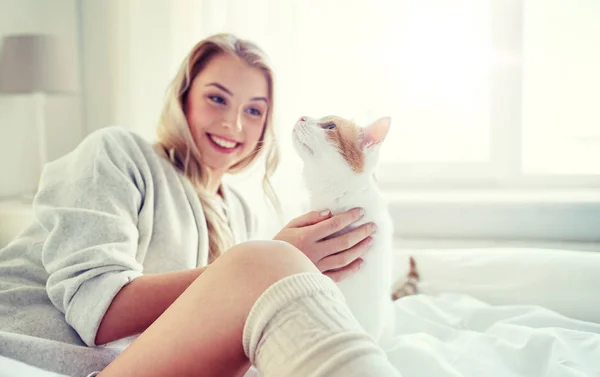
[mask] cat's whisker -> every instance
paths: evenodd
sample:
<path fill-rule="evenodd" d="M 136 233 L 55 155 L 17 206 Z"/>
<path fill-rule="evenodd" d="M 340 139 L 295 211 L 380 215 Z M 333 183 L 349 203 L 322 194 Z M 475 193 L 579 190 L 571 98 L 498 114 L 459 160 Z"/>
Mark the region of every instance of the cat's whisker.
<path fill-rule="evenodd" d="M 317 140 L 316 139 L 313 135 L 302 127 L 299 127 L 294 135 L 294 136 L 298 142 L 302 144 L 311 154 L 315 154 L 312 148 L 308 145 L 307 141 L 312 141 L 313 143 Z"/>
<path fill-rule="evenodd" d="M 303 141 L 309 139 L 307 140 L 313 141 L 313 142 L 317 140 L 315 136 L 305 127 L 298 127 L 298 131 L 301 135 L 303 137 L 299 140 Z M 304 140 L 301 139 L 303 138 Z"/>

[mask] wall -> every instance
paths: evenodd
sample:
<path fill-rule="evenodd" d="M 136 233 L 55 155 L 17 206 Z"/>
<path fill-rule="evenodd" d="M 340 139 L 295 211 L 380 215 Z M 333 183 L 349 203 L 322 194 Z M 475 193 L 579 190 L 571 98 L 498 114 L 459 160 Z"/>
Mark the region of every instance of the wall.
<path fill-rule="evenodd" d="M 91 132 L 110 125 L 119 125 L 138 133 L 147 138 L 153 138 L 166 87 L 172 74 L 170 70 L 173 58 L 171 32 L 171 11 L 174 6 L 167 0 L 146 1 L 142 0 L 81 0 L 80 16 L 82 21 L 81 31 L 83 48 L 82 57 L 84 69 L 86 120 L 86 131 Z"/>
<path fill-rule="evenodd" d="M 174 72 L 175 60 L 178 64 L 184 52 L 173 56 L 174 38 L 185 34 L 171 29 L 171 14 L 176 7 L 167 0 L 144 1 L 140 0 L 64 0 L 48 1 L 26 0 L 1 0 L 0 5 L 0 37 L 15 33 L 56 33 L 66 38 L 76 46 L 81 80 L 81 92 L 71 97 L 48 97 L 45 115 L 48 134 L 47 144 L 49 159 L 54 159 L 70 151 L 90 132 L 112 125 L 120 125 L 152 140 L 167 85 Z M 31 98 L 25 95 L 0 96 L 0 197 L 9 197 L 35 190 L 39 173 L 34 112 L 30 110 L 34 104 Z"/>
<path fill-rule="evenodd" d="M 170 15 L 174 7 L 168 0 L 155 0 L 151 2 L 140 0 L 64 0 L 48 1 L 26 0 L 1 0 L 0 5 L 0 37 L 15 33 L 53 33 L 64 37 L 76 46 L 81 80 L 81 92 L 71 97 L 48 97 L 45 118 L 48 131 L 47 143 L 49 159 L 54 159 L 70 151 L 89 133 L 104 127 L 118 124 L 152 140 L 166 88 L 173 73 L 174 60 L 180 60 L 181 56 L 174 57 Z M 35 190 L 39 169 L 32 97 L 25 95 L 0 96 L 0 197 L 10 197 Z"/>
<path fill-rule="evenodd" d="M 37 176 L 39 171 L 37 150 L 38 144 L 33 107 L 34 103 L 31 97 L 26 95 L 12 96 L 1 95 L 0 100 L 0 197 L 12 196 L 20 193 L 34 191 L 37 184 Z M 57 0 L 49 1 L 27 0 L 1 0 L 0 5 L 0 37 L 15 33 L 52 33 L 67 38 L 69 42 L 78 45 L 78 21 L 76 0 Z M 68 97 L 48 97 L 45 114 L 47 130 L 48 159 L 53 159 L 71 150 L 80 140 L 84 132 L 82 117 L 81 94 Z"/>

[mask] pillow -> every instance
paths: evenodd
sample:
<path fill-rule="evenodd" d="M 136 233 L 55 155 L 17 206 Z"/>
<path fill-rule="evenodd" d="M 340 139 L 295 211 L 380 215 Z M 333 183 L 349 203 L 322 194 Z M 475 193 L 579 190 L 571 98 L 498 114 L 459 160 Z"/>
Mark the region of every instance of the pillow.
<path fill-rule="evenodd" d="M 398 281 L 405 280 L 409 270 L 409 257 L 413 255 L 419 277 L 417 288 L 419 293 L 434 295 L 442 293 L 455 293 L 466 294 L 493 305 L 538 305 L 562 314 L 571 318 L 600 323 L 600 253 L 585 251 L 526 248 L 479 248 L 475 249 L 412 250 L 396 250 L 394 254 L 394 275 Z"/>

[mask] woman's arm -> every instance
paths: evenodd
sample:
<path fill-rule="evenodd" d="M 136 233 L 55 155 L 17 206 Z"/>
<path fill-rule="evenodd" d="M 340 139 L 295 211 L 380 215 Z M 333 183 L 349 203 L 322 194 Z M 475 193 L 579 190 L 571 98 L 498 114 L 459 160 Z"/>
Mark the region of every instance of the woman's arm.
<path fill-rule="evenodd" d="M 104 344 L 129 336 L 141 333 L 153 323 L 188 287 L 207 267 L 202 267 L 189 270 L 158 274 L 140 276 L 122 288 L 111 303 L 101 322 L 94 342 L 99 345 Z"/>
<path fill-rule="evenodd" d="M 147 197 L 148 189 L 153 186 L 152 171 L 145 147 L 129 133 L 117 128 L 108 128 L 91 134 L 70 154 L 49 164 L 45 168 L 34 203 L 35 220 L 47 231 L 40 257 L 48 276 L 46 291 L 51 302 L 65 317 L 65 321 L 75 330 L 86 345 L 95 347 L 97 339 L 103 343 L 140 332 L 150 325 L 196 278 L 202 271 L 193 269 L 174 273 L 150 275 L 143 269 L 148 246 L 141 237 L 153 231 L 153 224 L 149 220 L 141 221 L 139 213 L 153 211 L 153 197 Z"/>

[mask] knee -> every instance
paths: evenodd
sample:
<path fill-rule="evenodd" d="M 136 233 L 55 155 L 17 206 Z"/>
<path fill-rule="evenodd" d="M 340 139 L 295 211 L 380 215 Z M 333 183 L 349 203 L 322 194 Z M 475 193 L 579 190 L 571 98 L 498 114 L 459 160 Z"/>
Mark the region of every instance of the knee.
<path fill-rule="evenodd" d="M 293 274 L 305 272 L 320 272 L 305 254 L 291 244 L 281 241 L 249 241 L 236 245 L 222 255 L 219 259 L 223 259 L 222 262 L 230 265 L 229 267 L 234 269 L 241 273 L 260 274 L 274 279 L 278 279 Z"/>

